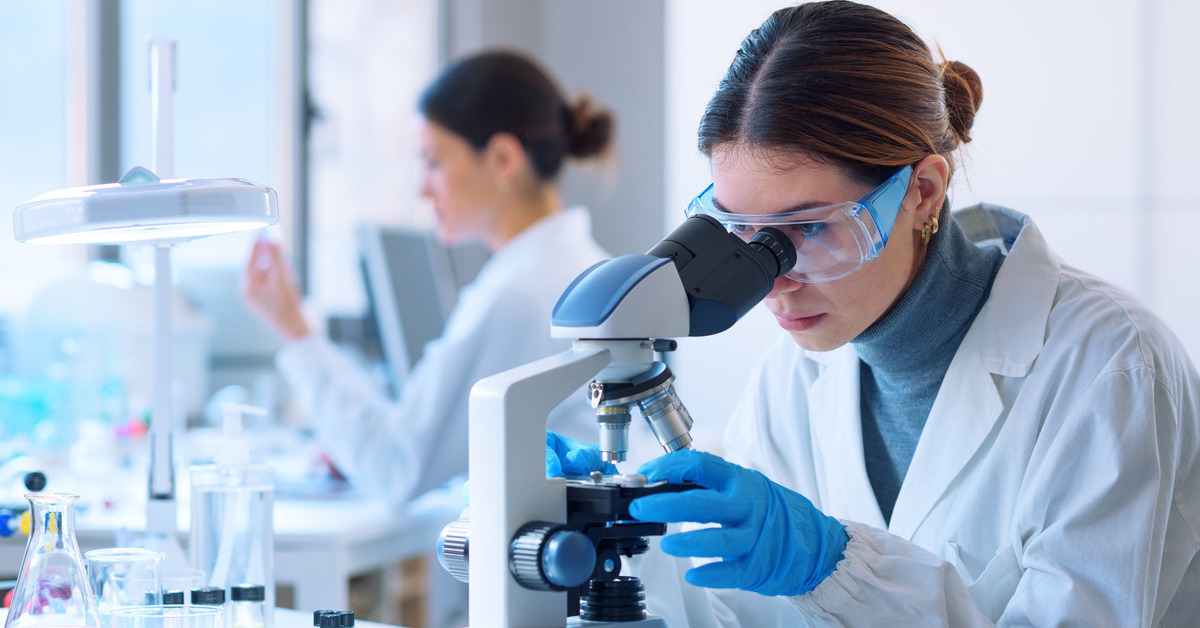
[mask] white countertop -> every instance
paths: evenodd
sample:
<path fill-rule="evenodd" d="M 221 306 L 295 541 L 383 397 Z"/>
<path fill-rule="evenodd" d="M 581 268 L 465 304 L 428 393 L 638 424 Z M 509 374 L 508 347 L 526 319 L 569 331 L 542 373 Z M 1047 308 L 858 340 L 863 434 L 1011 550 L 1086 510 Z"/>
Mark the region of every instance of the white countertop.
<path fill-rule="evenodd" d="M 313 613 L 284 608 L 277 608 L 275 612 L 275 628 L 311 628 Z M 356 620 L 355 624 L 356 628 L 392 628 L 390 625 L 367 621 Z M 0 608 L 0 622 L 7 617 L 7 608 Z"/>

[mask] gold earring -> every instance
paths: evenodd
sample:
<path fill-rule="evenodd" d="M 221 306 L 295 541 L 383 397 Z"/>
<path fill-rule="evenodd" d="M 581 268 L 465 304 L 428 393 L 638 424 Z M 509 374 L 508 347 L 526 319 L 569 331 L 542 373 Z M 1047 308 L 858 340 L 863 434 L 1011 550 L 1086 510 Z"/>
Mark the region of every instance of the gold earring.
<path fill-rule="evenodd" d="M 937 233 L 939 229 L 938 215 L 934 214 L 932 218 L 932 225 L 929 223 L 925 223 L 922 232 L 923 245 L 928 245 L 931 239 L 932 235 Z"/>

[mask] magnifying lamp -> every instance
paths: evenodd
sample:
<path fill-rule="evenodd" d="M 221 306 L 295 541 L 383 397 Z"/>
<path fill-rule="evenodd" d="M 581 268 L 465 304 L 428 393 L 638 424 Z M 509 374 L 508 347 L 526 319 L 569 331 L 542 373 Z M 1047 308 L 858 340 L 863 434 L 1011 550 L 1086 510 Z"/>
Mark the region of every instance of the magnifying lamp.
<path fill-rule="evenodd" d="M 150 40 L 151 79 L 155 172 L 141 167 L 132 168 L 116 183 L 67 188 L 42 194 L 17 207 L 14 213 L 14 237 L 21 242 L 55 244 L 146 244 L 155 246 L 153 408 L 150 429 L 150 469 L 146 521 L 147 538 L 158 535 L 174 542 L 177 529 L 177 512 L 171 442 L 172 422 L 171 383 L 171 274 L 170 250 L 173 245 L 196 238 L 266 227 L 278 223 L 277 197 L 273 189 L 241 179 L 173 179 L 171 119 L 175 45 L 173 40 L 158 38 Z"/>
<path fill-rule="evenodd" d="M 147 244 L 156 246 L 154 326 L 155 335 L 154 402 L 150 429 L 151 459 L 146 533 L 172 536 L 177 528 L 171 440 L 172 427 L 170 298 L 172 286 L 169 247 L 196 238 L 267 227 L 278 223 L 277 194 L 270 188 L 241 179 L 160 179 L 146 168 L 134 167 L 116 183 L 63 189 L 42 194 L 17 207 L 14 213 L 14 236 L 20 242 L 46 244 Z"/>
<path fill-rule="evenodd" d="M 274 190 L 242 179 L 160 179 L 146 168 L 136 167 L 127 172 L 118 183 L 69 188 L 45 193 L 19 206 L 14 212 L 14 236 L 18 241 L 30 243 L 71 244 L 177 243 L 195 238 L 266 227 L 278 222 L 277 203 Z"/>

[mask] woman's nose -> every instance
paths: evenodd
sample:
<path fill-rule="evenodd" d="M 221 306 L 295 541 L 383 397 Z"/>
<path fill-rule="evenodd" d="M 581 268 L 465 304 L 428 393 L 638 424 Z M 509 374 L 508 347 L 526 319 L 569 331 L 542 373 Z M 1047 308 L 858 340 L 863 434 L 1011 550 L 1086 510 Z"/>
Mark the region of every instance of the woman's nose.
<path fill-rule="evenodd" d="M 786 274 L 775 279 L 771 290 L 765 298 L 776 298 L 786 293 L 792 292 L 799 289 L 804 283 L 789 279 Z"/>

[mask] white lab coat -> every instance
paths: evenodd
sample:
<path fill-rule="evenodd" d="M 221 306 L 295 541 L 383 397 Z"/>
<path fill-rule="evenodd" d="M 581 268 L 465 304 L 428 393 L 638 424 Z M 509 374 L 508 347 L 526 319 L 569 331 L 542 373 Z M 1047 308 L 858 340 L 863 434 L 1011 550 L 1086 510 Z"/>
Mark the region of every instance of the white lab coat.
<path fill-rule="evenodd" d="M 752 626 L 1107 626 L 1200 626 L 1200 379 L 1174 334 L 1142 305 L 1110 284 L 1060 263 L 1027 216 L 994 206 L 977 206 L 954 215 L 976 243 L 999 235 L 1011 248 L 986 302 L 958 349 L 934 403 L 897 500 L 890 526 L 885 525 L 865 470 L 859 407 L 859 361 L 851 345 L 826 353 L 803 351 L 786 335 L 763 359 L 726 432 L 727 458 L 762 471 L 771 479 L 807 496 L 819 509 L 845 522 L 850 540 L 835 572 L 810 593 L 792 598 L 769 598 L 739 590 L 707 589 L 714 617 L 689 623 Z"/>
<path fill-rule="evenodd" d="M 312 337 L 287 345 L 277 356 L 276 362 L 316 430 L 317 437 L 335 464 L 357 483 L 383 494 L 395 507 L 467 471 L 469 390 L 478 379 L 569 349 L 570 340 L 550 338 L 551 312 L 560 294 L 579 273 L 609 255 L 592 239 L 588 214 L 584 208 L 571 208 L 542 220 L 521 233 L 488 260 L 475 280 L 463 289 L 442 336 L 425 346 L 423 357 L 410 373 L 397 403 L 387 398 L 362 371 L 323 338 Z M 549 428 L 585 442 L 595 442 L 597 430 L 594 412 L 582 391 L 563 402 L 549 417 Z"/>

